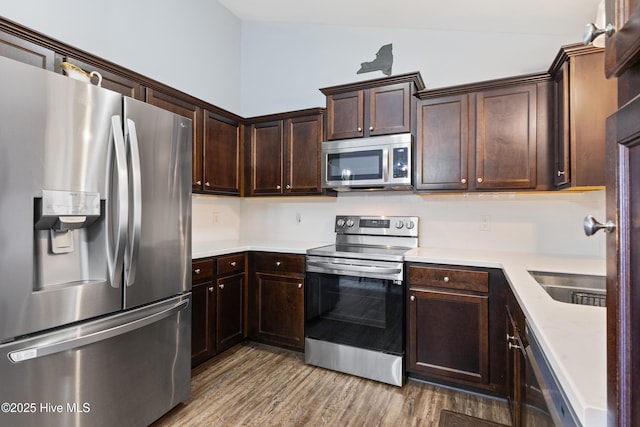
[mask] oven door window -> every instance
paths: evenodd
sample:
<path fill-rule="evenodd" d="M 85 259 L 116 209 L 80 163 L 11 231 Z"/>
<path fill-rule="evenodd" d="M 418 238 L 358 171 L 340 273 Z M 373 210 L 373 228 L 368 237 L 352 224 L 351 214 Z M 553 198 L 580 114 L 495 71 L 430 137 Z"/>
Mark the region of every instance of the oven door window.
<path fill-rule="evenodd" d="M 384 173 L 384 161 L 385 157 L 383 149 L 359 151 L 327 154 L 328 167 L 327 170 L 327 181 L 351 181 L 382 180 Z"/>
<path fill-rule="evenodd" d="M 307 273 L 305 303 L 305 336 L 319 340 L 401 355 L 403 351 L 403 285 L 394 284 L 393 280 L 367 278 L 319 273 Z"/>

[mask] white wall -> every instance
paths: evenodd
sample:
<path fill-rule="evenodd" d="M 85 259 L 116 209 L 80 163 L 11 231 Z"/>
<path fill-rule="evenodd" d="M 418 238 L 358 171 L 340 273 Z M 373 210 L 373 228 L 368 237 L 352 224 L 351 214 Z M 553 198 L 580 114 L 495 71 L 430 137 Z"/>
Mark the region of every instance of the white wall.
<path fill-rule="evenodd" d="M 236 113 L 240 111 L 240 21 L 216 1 L 206 0 L 190 0 L 179 2 L 172 0 L 111 0 L 107 2 L 98 2 L 70 0 L 0 0 L 0 13 L 4 17 L 70 45 L 86 51 Z"/>
<path fill-rule="evenodd" d="M 318 197 L 238 198 L 201 196 L 194 198 L 194 231 L 196 222 L 204 227 L 194 234 L 194 240 L 204 237 L 220 240 L 239 238 L 253 240 L 333 241 L 335 237 L 333 223 L 336 214 L 407 215 L 420 217 L 420 245 L 427 247 L 484 249 L 551 254 L 569 254 L 601 258 L 605 258 L 605 242 L 603 233 L 587 238 L 582 229 L 583 218 L 590 213 L 601 219 L 605 217 L 605 190 L 590 192 L 486 193 L 470 193 L 454 195 L 417 195 L 405 192 L 365 193 L 348 193 L 333 197 Z M 481 230 L 481 216 L 489 217 L 489 231 Z M 301 221 L 297 222 L 296 214 L 300 214 Z"/>
<path fill-rule="evenodd" d="M 242 22 L 242 92 L 241 115 L 247 117 L 319 106 L 325 106 L 325 99 L 319 88 L 343 84 L 356 81 L 384 77 L 380 71 L 356 74 L 362 62 L 372 61 L 380 46 L 393 43 L 393 74 L 420 71 L 427 88 L 436 88 L 543 71 L 548 70 L 561 45 L 580 42 L 582 34 L 567 34 L 563 36 L 443 31 L 415 29 L 400 29 L 251 22 Z"/>

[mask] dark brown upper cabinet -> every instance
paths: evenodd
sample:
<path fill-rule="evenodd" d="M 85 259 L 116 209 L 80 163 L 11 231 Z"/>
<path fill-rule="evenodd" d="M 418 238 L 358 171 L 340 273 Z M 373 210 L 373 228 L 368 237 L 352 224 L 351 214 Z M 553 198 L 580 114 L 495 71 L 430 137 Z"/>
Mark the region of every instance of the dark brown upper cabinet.
<path fill-rule="evenodd" d="M 67 56 L 62 59 L 79 67 L 88 72 L 97 71 L 102 77 L 102 81 L 101 86 L 129 97 L 143 101 L 145 100 L 145 87 L 137 81 L 129 78 L 124 74 L 119 74 L 106 68 L 72 57 Z M 56 61 L 56 71 L 60 73 L 60 63 L 63 61 Z M 95 83 L 96 79 L 91 80 Z"/>
<path fill-rule="evenodd" d="M 246 179 L 248 183 L 247 195 L 305 195 L 322 194 L 320 168 L 320 153 L 323 136 L 323 109 L 310 109 L 248 119 L 247 146 L 245 161 L 249 166 Z"/>
<path fill-rule="evenodd" d="M 4 21 L 0 23 L 0 51 L 0 55 L 21 62 L 51 71 L 55 70 L 55 54 L 54 50 L 48 48 L 12 34 L 5 32 L 12 29 L 10 23 Z"/>
<path fill-rule="evenodd" d="M 615 80 L 606 80 L 604 69 L 604 49 L 580 44 L 562 46 L 549 71 L 554 81 L 555 110 L 554 167 L 552 172 L 555 187 L 562 188 L 582 189 L 588 187 L 605 187 L 605 119 L 616 110 L 617 100 L 617 86 Z"/>
<path fill-rule="evenodd" d="M 240 195 L 241 183 L 241 163 L 242 153 L 241 136 L 242 128 L 239 121 L 205 110 L 204 115 L 203 154 L 202 160 L 203 164 L 203 192 L 208 193 L 236 195 Z"/>
<path fill-rule="evenodd" d="M 521 190 L 531 189 L 542 190 L 550 188 L 549 167 L 549 151 L 551 124 L 551 80 L 547 72 L 440 89 L 424 91 L 418 94 L 415 163 L 415 187 L 418 192 L 432 191 Z"/>
<path fill-rule="evenodd" d="M 537 87 L 533 84 L 481 91 L 476 94 L 476 167 L 475 180 L 477 189 L 498 189 L 535 188 L 537 176 L 536 164 L 537 158 Z"/>
<path fill-rule="evenodd" d="M 469 120 L 469 94 L 462 94 L 421 100 L 417 104 L 417 140 L 415 154 L 417 167 L 415 173 L 415 190 L 468 190 Z"/>
<path fill-rule="evenodd" d="M 326 127 L 328 140 L 363 137 L 410 132 L 413 124 L 412 117 L 415 111 L 415 99 L 413 95 L 418 91 L 423 90 L 425 86 L 419 72 L 400 75 L 319 89 L 327 96 Z"/>
<path fill-rule="evenodd" d="M 202 129 L 202 119 L 203 115 L 201 107 L 183 98 L 178 94 L 170 93 L 159 90 L 148 88 L 146 95 L 146 102 L 177 114 L 192 119 L 192 190 L 197 191 L 202 190 L 203 184 L 203 177 L 202 154 L 203 150 Z"/>

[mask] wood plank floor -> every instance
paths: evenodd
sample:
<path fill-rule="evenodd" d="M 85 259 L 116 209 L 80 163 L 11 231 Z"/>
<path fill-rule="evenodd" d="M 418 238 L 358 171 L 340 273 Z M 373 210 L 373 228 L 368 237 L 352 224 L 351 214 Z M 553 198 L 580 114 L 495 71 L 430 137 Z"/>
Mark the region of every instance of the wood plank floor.
<path fill-rule="evenodd" d="M 188 400 L 154 423 L 152 427 L 179 426 L 388 426 L 438 426 L 440 410 L 446 409 L 509 425 L 510 424 L 507 402 L 411 380 L 401 388 L 306 365 L 302 354 L 256 343 L 248 342 L 237 346 L 192 370 L 192 395 Z"/>

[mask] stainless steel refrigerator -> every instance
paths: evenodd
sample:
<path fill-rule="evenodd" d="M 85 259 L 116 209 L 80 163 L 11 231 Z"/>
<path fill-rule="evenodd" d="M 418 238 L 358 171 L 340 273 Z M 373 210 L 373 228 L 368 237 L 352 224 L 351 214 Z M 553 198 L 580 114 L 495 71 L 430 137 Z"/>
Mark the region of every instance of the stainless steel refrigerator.
<path fill-rule="evenodd" d="M 96 86 L 0 57 L 0 425 L 23 426 L 144 426 L 154 421 L 190 395 L 191 279 L 191 120 Z"/>

